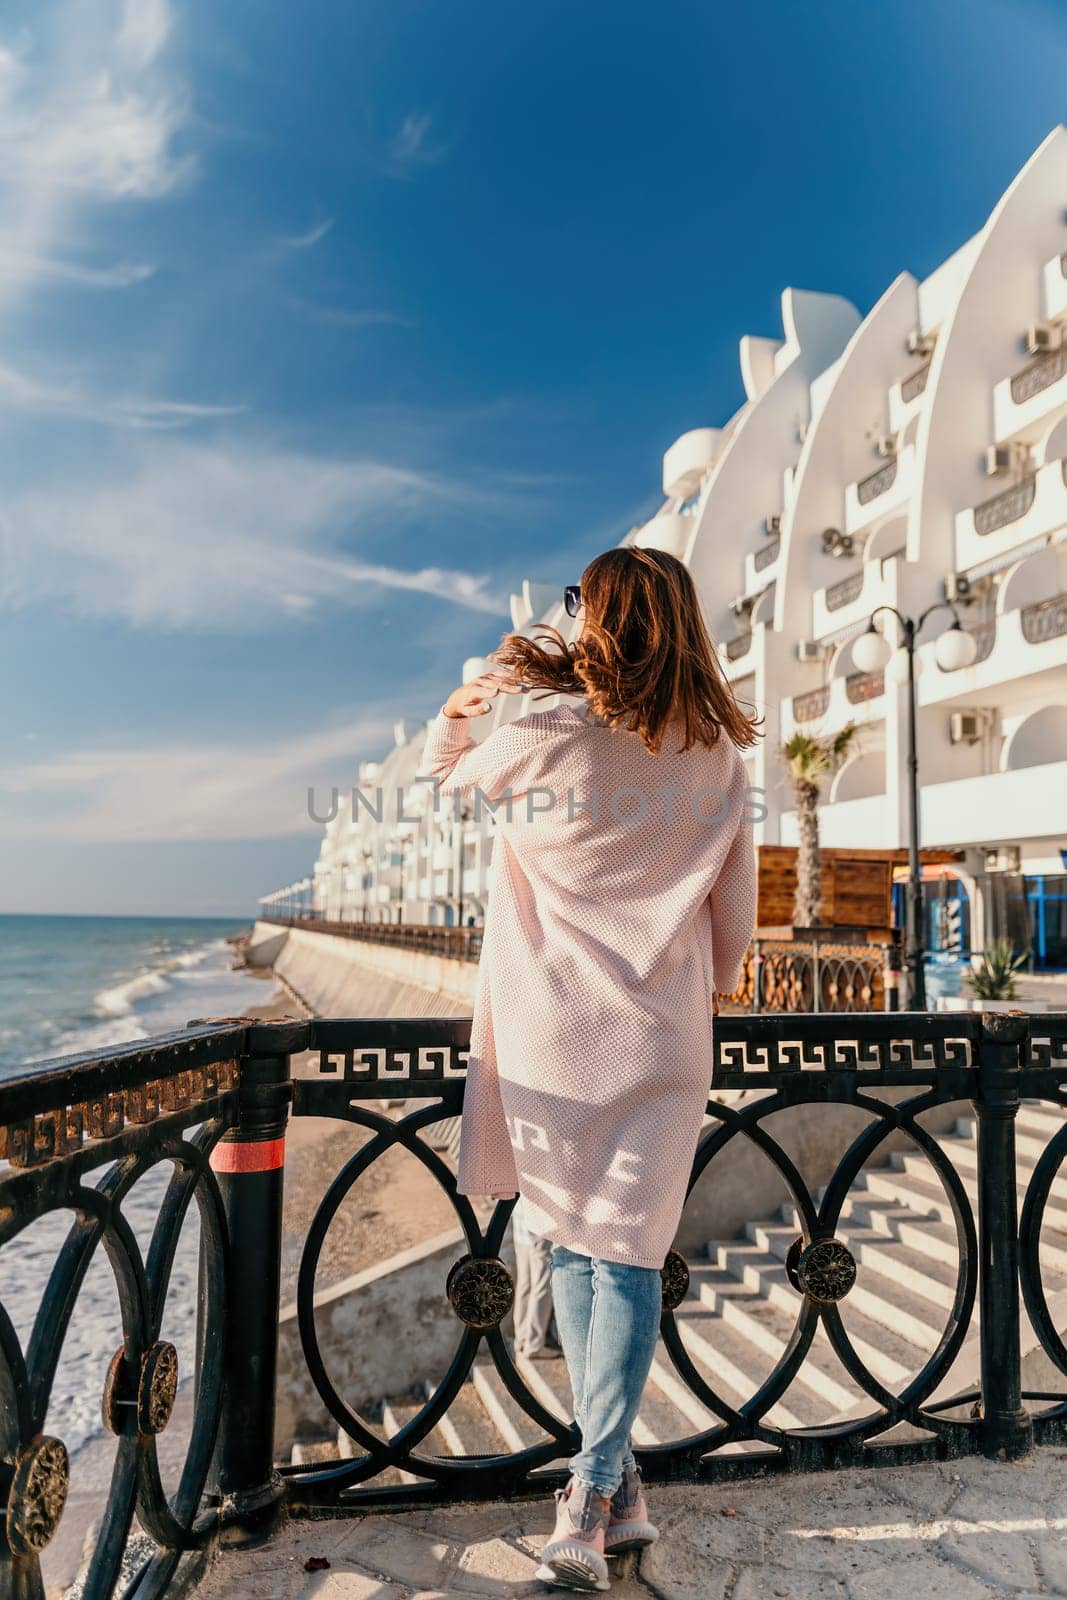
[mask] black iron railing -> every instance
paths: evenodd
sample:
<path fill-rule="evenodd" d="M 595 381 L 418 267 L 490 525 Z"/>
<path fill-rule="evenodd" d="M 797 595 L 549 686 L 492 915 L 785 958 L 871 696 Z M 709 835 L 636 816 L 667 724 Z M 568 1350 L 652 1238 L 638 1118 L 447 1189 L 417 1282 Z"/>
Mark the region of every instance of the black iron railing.
<path fill-rule="evenodd" d="M 99 1379 L 104 1418 L 118 1441 L 115 1474 L 84 1592 L 92 1600 L 112 1595 L 134 1515 L 158 1548 L 139 1578 L 138 1600 L 168 1592 L 184 1553 L 263 1534 L 282 1506 L 306 1514 L 548 1491 L 577 1440 L 573 1423 L 526 1382 L 501 1328 L 514 1292 L 503 1254 L 512 1201 L 482 1211 L 457 1191 L 453 1170 L 432 1145 L 427 1131 L 462 1110 L 469 1022 L 423 1019 L 218 1024 L 95 1057 L 74 1057 L 0 1087 L 0 1247 L 9 1251 L 27 1227 L 54 1212 L 73 1216 L 66 1241 L 45 1280 L 33 1333 L 21 1341 L 7 1315 L 0 1316 L 4 1519 L 0 1527 L 0 1594 L 40 1597 L 39 1558 L 62 1516 L 68 1463 L 60 1432 L 42 1432 L 66 1337 L 90 1259 L 106 1253 L 122 1304 L 123 1344 Z M 649 1480 L 720 1480 L 759 1472 L 929 1461 L 975 1453 L 1017 1459 L 1036 1441 L 1067 1444 L 1067 1348 L 1043 1287 L 1040 1238 L 1047 1203 L 1067 1153 L 1067 1121 L 1049 1140 L 1030 1176 L 1017 1226 L 1015 1119 L 1022 1098 L 1067 1110 L 1067 1015 L 895 1015 L 721 1017 L 717 1023 L 706 1124 L 693 1163 L 690 1204 L 703 1176 L 738 1145 L 755 1145 L 791 1196 L 801 1227 L 785 1268 L 795 1298 L 793 1333 L 754 1390 L 738 1400 L 690 1351 L 680 1314 L 692 1293 L 686 1261 L 673 1252 L 664 1270 L 662 1342 L 679 1384 L 705 1409 L 706 1425 L 638 1452 Z M 317 1324 L 316 1270 L 327 1229 L 362 1174 L 401 1150 L 441 1187 L 462 1235 L 461 1255 L 438 1285 L 440 1316 L 453 1333 L 446 1370 L 395 1431 L 369 1426 L 322 1352 Z M 893 1138 L 925 1156 L 946 1197 L 958 1263 L 939 1338 L 920 1369 L 892 1385 L 870 1368 L 871 1352 L 850 1333 L 847 1297 L 866 1269 L 850 1248 L 841 1210 L 854 1182 Z M 302 1357 L 323 1406 L 351 1441 L 351 1456 L 298 1465 L 278 1464 L 273 1436 L 285 1129 L 288 1117 L 329 1117 L 369 1136 L 327 1186 L 304 1242 L 297 1292 Z M 168 1498 L 160 1482 L 155 1441 L 167 1425 L 180 1372 L 161 1332 L 177 1233 L 191 1205 L 200 1210 L 201 1256 L 194 1423 L 178 1488 Z M 449 1456 L 430 1442 L 479 1358 L 490 1365 L 533 1441 L 516 1451 Z M 822 1426 L 786 1427 L 769 1415 L 797 1381 L 816 1335 L 828 1342 L 864 1403 Z M 806 1180 L 782 1140 L 789 1116 L 838 1105 L 855 1111 L 824 1186 Z M 977 1181 L 969 1188 L 926 1124 L 927 1114 L 959 1106 L 978 1115 Z M 145 1255 L 123 1211 L 135 1182 L 161 1162 L 174 1170 Z M 1057 1379 L 1037 1394 L 1022 1393 L 1020 1315 L 1023 1306 Z M 980 1305 L 978 1367 L 958 1392 L 942 1388 L 972 1329 L 975 1304 Z M 397 1347 L 425 1336 L 425 1320 L 395 1328 Z M 312 1058 L 293 1081 L 291 1057 L 307 1051 Z M 375 1104 L 400 1099 L 407 1109 L 391 1115 Z"/>
<path fill-rule="evenodd" d="M 424 953 L 464 960 L 477 960 L 481 953 L 483 928 L 400 923 L 371 923 L 331 920 L 316 912 L 293 916 L 260 916 L 260 921 L 291 928 L 306 928 L 356 941 L 390 945 Z"/>

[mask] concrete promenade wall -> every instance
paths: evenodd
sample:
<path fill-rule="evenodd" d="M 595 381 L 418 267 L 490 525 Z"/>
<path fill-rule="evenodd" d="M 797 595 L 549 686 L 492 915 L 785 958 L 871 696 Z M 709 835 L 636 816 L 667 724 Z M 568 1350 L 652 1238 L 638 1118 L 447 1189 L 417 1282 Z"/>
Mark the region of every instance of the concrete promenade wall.
<path fill-rule="evenodd" d="M 270 967 L 317 1016 L 471 1016 L 477 976 L 477 964 L 397 947 L 342 937 L 309 929 L 280 929 L 269 923 L 256 922 L 246 957 L 251 966 Z"/>

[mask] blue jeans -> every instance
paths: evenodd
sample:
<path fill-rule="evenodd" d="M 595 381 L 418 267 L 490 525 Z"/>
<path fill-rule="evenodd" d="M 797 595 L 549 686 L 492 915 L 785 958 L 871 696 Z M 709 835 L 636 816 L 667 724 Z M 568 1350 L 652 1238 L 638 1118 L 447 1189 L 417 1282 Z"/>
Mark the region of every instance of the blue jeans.
<path fill-rule="evenodd" d="M 634 1464 L 630 1435 L 655 1351 L 662 1308 L 662 1284 L 659 1270 L 586 1257 L 557 1244 L 552 1246 L 552 1284 L 557 1326 L 571 1383 L 576 1421 L 582 1436 L 582 1449 L 570 1462 L 571 1473 L 610 1497 L 620 1484 L 624 1466 Z"/>

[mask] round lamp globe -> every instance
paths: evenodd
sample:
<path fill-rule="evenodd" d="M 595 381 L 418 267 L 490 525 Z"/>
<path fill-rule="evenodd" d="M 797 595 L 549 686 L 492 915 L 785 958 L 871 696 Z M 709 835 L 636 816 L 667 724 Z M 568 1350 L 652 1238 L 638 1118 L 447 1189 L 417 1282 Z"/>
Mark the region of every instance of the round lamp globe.
<path fill-rule="evenodd" d="M 871 628 L 860 635 L 854 642 L 852 648 L 852 660 L 857 671 L 865 673 L 876 672 L 886 665 L 892 652 L 889 643 L 882 634 Z"/>
<path fill-rule="evenodd" d="M 949 672 L 962 669 L 973 664 L 977 651 L 977 643 L 972 633 L 963 630 L 958 622 L 938 636 L 934 649 L 935 658 L 942 671 Z"/>

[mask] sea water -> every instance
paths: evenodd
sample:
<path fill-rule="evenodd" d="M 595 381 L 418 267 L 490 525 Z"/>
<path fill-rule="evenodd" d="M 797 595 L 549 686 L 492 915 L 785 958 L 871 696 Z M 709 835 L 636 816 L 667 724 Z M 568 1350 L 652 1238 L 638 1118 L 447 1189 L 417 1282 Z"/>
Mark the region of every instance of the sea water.
<path fill-rule="evenodd" d="M 0 916 L 0 1080 L 30 1071 L 44 1059 L 134 1041 L 181 1028 L 193 1018 L 238 1014 L 270 997 L 271 989 L 231 966 L 234 952 L 226 940 L 248 924 L 197 919 Z M 101 1427 L 100 1402 L 108 1361 L 124 1339 L 115 1273 L 104 1249 L 98 1247 L 79 1295 L 58 1362 L 45 1431 L 58 1434 L 72 1453 Z M 26 1352 L 48 1278 L 75 1216 L 66 1208 L 39 1219 L 0 1249 L 0 1299 Z M 181 1377 L 191 1377 L 195 1337 L 198 1231 L 194 1205 L 176 1251 L 160 1336 L 177 1345 Z M 173 1167 L 169 1161 L 154 1166 L 137 1181 L 121 1209 L 144 1258 Z M 108 1167 L 90 1173 L 85 1183 L 98 1185 Z"/>

